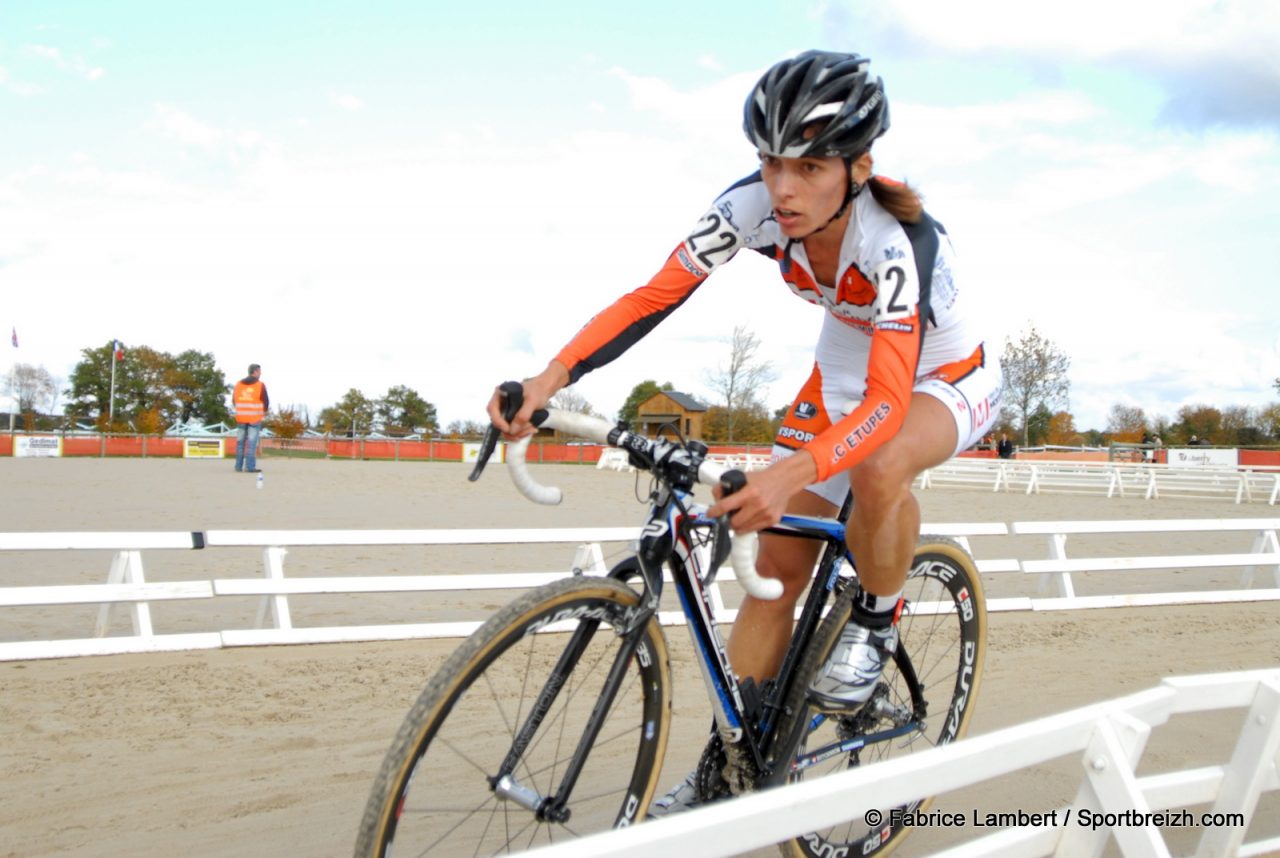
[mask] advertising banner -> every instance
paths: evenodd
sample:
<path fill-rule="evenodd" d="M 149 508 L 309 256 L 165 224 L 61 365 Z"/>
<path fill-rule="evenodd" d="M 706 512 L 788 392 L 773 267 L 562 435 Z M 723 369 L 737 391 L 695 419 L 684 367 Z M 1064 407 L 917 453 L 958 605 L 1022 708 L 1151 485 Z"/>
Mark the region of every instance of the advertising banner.
<path fill-rule="evenodd" d="M 207 459 L 208 458 L 219 459 L 224 457 L 224 439 L 218 438 L 184 438 L 183 451 L 183 458 Z"/>
<path fill-rule="evenodd" d="M 1215 449 L 1199 447 L 1186 447 L 1184 448 L 1169 448 L 1167 464 L 1171 468 L 1236 468 L 1238 464 L 1238 449 Z"/>
<path fill-rule="evenodd" d="M 19 435 L 14 437 L 13 457 L 60 457 L 63 453 L 62 437 L 57 436 L 39 436 Z"/>
<path fill-rule="evenodd" d="M 463 443 L 462 460 L 465 463 L 474 463 L 478 460 L 481 444 L 479 443 Z M 499 442 L 489 460 L 490 463 L 505 463 L 505 442 Z"/>

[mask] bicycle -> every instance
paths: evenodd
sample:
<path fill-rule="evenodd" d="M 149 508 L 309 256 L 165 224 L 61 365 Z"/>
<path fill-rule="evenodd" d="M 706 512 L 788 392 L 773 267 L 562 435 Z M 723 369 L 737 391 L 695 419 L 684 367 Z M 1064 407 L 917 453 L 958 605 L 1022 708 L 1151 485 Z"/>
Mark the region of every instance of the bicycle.
<path fill-rule="evenodd" d="M 709 590 L 726 559 L 748 593 L 776 599 L 782 584 L 755 574 L 755 535 L 731 536 L 727 521 L 709 518 L 692 497 L 695 482 L 740 488 L 746 477 L 711 463 L 701 442 L 646 438 L 597 418 L 553 410 L 538 413 L 534 422 L 624 449 L 633 465 L 653 475 L 648 514 L 635 552 L 604 576 L 577 575 L 531 590 L 494 614 L 444 663 L 409 711 L 383 762 L 364 810 L 355 855 L 501 855 L 642 820 L 655 795 L 670 728 L 671 696 L 667 642 L 656 615 L 666 566 L 679 597 L 717 725 L 697 767 L 697 787 L 704 801 L 775 786 L 952 741 L 965 734 L 977 695 L 985 652 L 986 618 L 981 581 L 967 552 L 945 537 L 921 537 L 909 577 L 897 652 L 869 701 L 850 714 L 828 716 L 810 707 L 805 694 L 847 622 L 856 572 L 843 540 L 850 499 L 835 519 L 787 516 L 768 532 L 817 540 L 823 547 L 779 674 L 761 687 L 733 676 L 720 635 Z M 928 799 L 881 813 L 884 823 L 869 829 L 852 822 L 778 844 L 785 856 L 887 855 L 908 833 L 901 820 L 926 806 Z M 528 439 L 508 447 L 507 466 L 520 491 L 540 503 L 559 503 L 559 491 L 536 483 L 524 462 Z M 497 438 L 492 426 L 471 479 L 478 478 Z M 520 387 L 508 382 L 508 408 L 513 415 Z"/>

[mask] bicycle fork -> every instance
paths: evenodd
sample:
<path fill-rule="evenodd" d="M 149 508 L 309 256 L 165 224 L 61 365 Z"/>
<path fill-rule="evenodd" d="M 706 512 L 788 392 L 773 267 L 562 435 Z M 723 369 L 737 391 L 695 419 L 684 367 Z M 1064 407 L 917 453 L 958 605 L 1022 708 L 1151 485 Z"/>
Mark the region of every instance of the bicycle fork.
<path fill-rule="evenodd" d="M 564 824 L 572 816 L 568 801 L 602 726 L 615 699 L 630 661 L 635 654 L 644 624 L 634 625 L 624 637 L 600 694 L 587 721 L 582 735 L 554 794 L 545 796 L 519 782 L 514 774 L 516 767 L 560 694 L 599 627 L 600 620 L 587 620 L 576 630 L 531 708 L 530 712 L 496 774 L 489 777 L 491 788 L 499 799 L 512 802 L 534 813 L 538 821 Z"/>

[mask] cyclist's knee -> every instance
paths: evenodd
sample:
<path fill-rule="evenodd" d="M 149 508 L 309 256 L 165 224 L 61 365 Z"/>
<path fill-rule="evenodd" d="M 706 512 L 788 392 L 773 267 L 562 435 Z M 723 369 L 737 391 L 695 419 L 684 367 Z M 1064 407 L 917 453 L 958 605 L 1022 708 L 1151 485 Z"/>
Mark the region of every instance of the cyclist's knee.
<path fill-rule="evenodd" d="M 764 539 L 761 543 L 761 548 L 757 561 L 757 570 L 762 576 L 779 580 L 783 583 L 784 591 L 780 598 L 766 603 L 790 613 L 792 607 L 807 585 L 812 575 L 816 556 L 809 545 L 793 546 L 794 540 Z"/>
<path fill-rule="evenodd" d="M 874 506 L 889 502 L 905 494 L 909 494 L 911 485 L 916 475 L 908 466 L 904 458 L 893 455 L 892 451 L 881 450 L 858 465 L 850 474 L 850 484 L 858 505 Z"/>

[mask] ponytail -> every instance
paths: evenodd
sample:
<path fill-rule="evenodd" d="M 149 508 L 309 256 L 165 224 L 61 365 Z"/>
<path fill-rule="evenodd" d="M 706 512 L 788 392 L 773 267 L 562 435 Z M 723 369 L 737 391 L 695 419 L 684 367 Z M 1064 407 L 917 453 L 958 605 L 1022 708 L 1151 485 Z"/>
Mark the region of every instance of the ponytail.
<path fill-rule="evenodd" d="M 907 184 L 873 174 L 867 183 L 873 197 L 885 210 L 899 221 L 907 223 L 919 223 L 923 213 L 923 202 L 916 190 Z"/>

